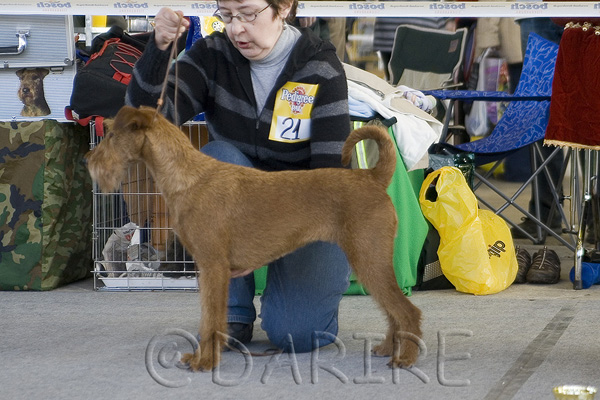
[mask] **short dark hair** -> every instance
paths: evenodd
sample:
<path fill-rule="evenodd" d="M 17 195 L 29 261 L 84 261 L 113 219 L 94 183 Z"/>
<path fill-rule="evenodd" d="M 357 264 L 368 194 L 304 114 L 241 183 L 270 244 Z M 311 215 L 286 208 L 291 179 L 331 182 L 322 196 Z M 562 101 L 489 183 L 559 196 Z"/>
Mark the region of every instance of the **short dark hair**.
<path fill-rule="evenodd" d="M 287 23 L 291 23 L 296 17 L 297 8 L 298 4 L 298 0 L 267 0 L 267 3 L 271 4 L 271 7 L 274 8 L 277 13 L 279 13 L 280 9 L 291 4 L 290 11 L 286 19 Z"/>

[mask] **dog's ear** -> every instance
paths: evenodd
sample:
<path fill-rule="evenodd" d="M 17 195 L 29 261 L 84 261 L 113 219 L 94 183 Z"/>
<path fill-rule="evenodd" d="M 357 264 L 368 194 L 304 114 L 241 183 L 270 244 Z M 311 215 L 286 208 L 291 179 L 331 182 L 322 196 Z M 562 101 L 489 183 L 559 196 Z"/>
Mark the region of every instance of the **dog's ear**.
<path fill-rule="evenodd" d="M 103 122 L 104 128 L 104 132 L 111 132 L 113 129 L 114 120 L 112 119 L 104 119 Z"/>
<path fill-rule="evenodd" d="M 20 78 L 18 79 L 21 79 L 25 71 L 25 68 L 23 68 L 18 70 L 14 73 Z"/>
<path fill-rule="evenodd" d="M 42 78 L 48 75 L 49 73 L 49 69 L 45 68 L 36 68 L 36 71 L 41 74 Z"/>
<path fill-rule="evenodd" d="M 130 106 L 123 106 L 117 114 L 113 122 L 114 126 L 131 131 L 144 130 L 152 127 L 153 118 L 153 114 Z"/>

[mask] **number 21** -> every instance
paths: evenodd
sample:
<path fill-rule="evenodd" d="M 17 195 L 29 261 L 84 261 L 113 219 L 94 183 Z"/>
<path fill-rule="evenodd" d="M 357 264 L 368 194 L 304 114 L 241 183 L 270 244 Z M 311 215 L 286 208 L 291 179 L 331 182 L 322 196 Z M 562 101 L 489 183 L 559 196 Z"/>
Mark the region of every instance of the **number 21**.
<path fill-rule="evenodd" d="M 280 136 L 282 139 L 293 140 L 299 140 L 299 134 L 301 119 L 294 119 L 289 117 L 284 120 L 282 124 L 284 128 Z M 293 137 L 286 137 L 286 134 L 290 131 Z M 294 125 L 294 120 L 296 122 Z"/>

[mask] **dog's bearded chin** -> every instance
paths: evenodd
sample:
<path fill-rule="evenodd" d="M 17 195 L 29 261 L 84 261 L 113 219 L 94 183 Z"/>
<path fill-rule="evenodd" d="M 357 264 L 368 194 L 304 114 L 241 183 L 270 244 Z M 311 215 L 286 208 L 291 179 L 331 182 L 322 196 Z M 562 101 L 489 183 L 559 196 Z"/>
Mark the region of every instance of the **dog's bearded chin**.
<path fill-rule="evenodd" d="M 103 193 L 108 193 L 115 192 L 120 186 L 125 174 L 112 174 L 108 176 L 102 173 L 97 168 L 91 167 L 89 171 L 93 181 L 97 183 Z"/>

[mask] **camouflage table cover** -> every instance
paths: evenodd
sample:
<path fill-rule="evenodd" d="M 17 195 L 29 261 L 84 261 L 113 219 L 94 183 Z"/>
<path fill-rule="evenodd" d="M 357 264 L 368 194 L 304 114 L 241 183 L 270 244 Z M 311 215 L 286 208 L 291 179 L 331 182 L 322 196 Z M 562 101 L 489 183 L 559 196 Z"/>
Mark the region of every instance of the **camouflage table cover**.
<path fill-rule="evenodd" d="M 92 219 L 92 184 L 88 173 L 82 161 L 84 153 L 89 149 L 87 129 L 71 123 L 60 123 L 53 120 L 30 122 L 0 122 L 0 290 L 49 290 L 88 276 L 92 268 L 91 247 Z"/>

